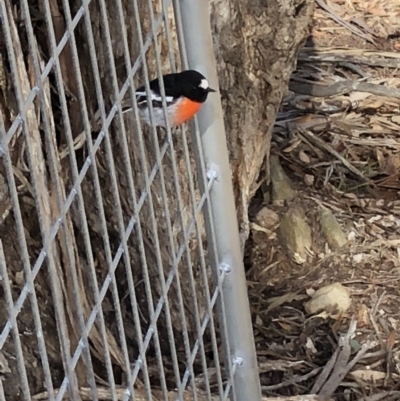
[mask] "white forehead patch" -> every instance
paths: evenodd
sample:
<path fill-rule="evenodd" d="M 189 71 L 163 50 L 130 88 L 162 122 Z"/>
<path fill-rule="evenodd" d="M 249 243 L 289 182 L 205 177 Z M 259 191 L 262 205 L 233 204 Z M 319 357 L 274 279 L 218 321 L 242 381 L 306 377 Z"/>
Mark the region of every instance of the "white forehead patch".
<path fill-rule="evenodd" d="M 209 84 L 207 80 L 206 79 L 202 79 L 199 85 L 199 87 L 203 89 L 207 89 L 209 88 Z"/>

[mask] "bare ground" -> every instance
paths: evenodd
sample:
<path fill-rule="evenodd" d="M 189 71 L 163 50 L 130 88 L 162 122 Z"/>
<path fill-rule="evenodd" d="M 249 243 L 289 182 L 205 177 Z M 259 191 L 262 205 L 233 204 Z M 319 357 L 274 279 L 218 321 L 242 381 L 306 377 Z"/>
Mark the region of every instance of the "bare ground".
<path fill-rule="evenodd" d="M 271 185 L 267 185 L 266 173 L 260 179 L 260 188 L 251 208 L 252 234 L 245 252 L 264 396 L 273 397 L 316 393 L 336 400 L 400 400 L 399 304 L 400 300 L 400 119 L 399 115 L 400 95 L 400 1 L 375 0 L 369 1 L 336 0 L 328 2 L 317 0 L 311 37 L 300 55 L 298 65 L 275 128 L 271 154 L 280 157 L 271 159 Z M 339 298 L 318 313 L 307 311 L 306 305 L 314 291 L 334 283 L 350 295 L 351 304 L 341 308 Z M 324 213 L 328 213 L 330 223 L 326 224 Z M 285 230 L 288 214 L 290 225 Z"/>

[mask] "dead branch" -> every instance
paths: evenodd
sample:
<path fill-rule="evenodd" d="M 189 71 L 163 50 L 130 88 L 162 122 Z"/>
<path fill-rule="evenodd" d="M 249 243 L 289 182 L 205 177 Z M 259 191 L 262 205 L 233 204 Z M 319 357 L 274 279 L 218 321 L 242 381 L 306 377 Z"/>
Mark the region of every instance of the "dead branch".
<path fill-rule="evenodd" d="M 332 155 L 336 158 L 351 172 L 358 177 L 364 182 L 374 186 L 372 182 L 364 176 L 362 172 L 355 167 L 348 161 L 343 157 L 328 144 L 310 132 L 305 130 L 301 130 L 301 136 L 305 136 L 307 140 L 313 143 L 321 149 L 326 151 Z"/>
<path fill-rule="evenodd" d="M 352 92 L 362 92 L 369 93 L 374 95 L 400 99 L 400 89 L 376 84 L 349 80 L 345 80 L 326 86 L 313 83 L 298 83 L 291 82 L 289 85 L 289 89 L 294 92 L 299 94 L 317 97 L 329 97 L 339 95 L 348 94 Z"/>
<path fill-rule="evenodd" d="M 316 0 L 316 3 L 327 13 L 329 17 L 339 24 L 343 26 L 349 30 L 351 32 L 365 40 L 373 44 L 376 44 L 371 36 L 366 34 L 356 27 L 352 25 L 343 19 L 339 16 L 322 0 Z"/>
<path fill-rule="evenodd" d="M 325 400 L 331 397 L 350 370 L 363 358 L 371 347 L 371 343 L 368 342 L 362 346 L 360 350 L 354 358 L 349 363 L 349 359 L 351 354 L 351 346 L 350 342 L 356 332 L 357 323 L 356 319 L 353 317 L 350 323 L 348 331 L 345 335 L 340 337 L 337 349 L 325 367 L 320 376 L 314 385 L 311 391 L 316 393 Z"/>
<path fill-rule="evenodd" d="M 357 49 L 320 49 L 305 47 L 300 53 L 298 59 L 301 62 L 308 62 L 312 61 L 328 63 L 336 63 L 345 62 L 376 67 L 397 69 L 399 66 L 399 53 L 375 51 L 368 51 Z"/>

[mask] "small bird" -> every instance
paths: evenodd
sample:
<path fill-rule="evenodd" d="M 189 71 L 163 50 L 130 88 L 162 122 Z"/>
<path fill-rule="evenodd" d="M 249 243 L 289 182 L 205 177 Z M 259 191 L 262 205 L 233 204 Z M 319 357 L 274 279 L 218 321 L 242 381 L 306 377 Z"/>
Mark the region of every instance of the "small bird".
<path fill-rule="evenodd" d="M 202 104 L 206 101 L 207 97 L 210 92 L 217 92 L 210 87 L 208 81 L 202 74 L 194 70 L 186 70 L 179 73 L 172 73 L 163 76 L 166 99 L 168 120 L 171 128 L 179 126 L 193 117 L 199 110 Z M 149 83 L 151 92 L 151 97 L 153 108 L 155 126 L 166 127 L 166 122 L 162 102 L 161 92 L 158 79 L 154 79 Z M 140 117 L 147 125 L 151 125 L 149 107 L 145 87 L 143 86 L 136 89 L 136 96 Z"/>

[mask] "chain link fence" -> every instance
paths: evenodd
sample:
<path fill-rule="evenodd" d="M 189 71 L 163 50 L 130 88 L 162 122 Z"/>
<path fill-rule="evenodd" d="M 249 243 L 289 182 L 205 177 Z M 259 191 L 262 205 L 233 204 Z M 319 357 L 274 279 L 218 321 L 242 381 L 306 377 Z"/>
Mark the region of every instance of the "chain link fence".
<path fill-rule="evenodd" d="M 0 124 L 0 400 L 132 400 L 151 399 L 196 400 L 229 399 L 241 401 L 261 399 L 254 343 L 219 94 L 209 98 L 191 126 L 165 131 L 143 128 L 139 122 L 134 88 L 166 73 L 192 68 L 202 72 L 216 90 L 218 85 L 207 2 L 203 0 L 121 0 L 111 1 L 2 0 L 0 4 L 1 31 Z M 122 113 L 126 102 L 134 107 L 130 113 Z"/>

